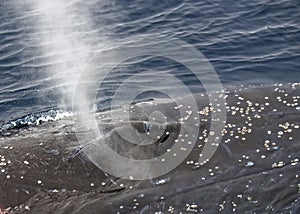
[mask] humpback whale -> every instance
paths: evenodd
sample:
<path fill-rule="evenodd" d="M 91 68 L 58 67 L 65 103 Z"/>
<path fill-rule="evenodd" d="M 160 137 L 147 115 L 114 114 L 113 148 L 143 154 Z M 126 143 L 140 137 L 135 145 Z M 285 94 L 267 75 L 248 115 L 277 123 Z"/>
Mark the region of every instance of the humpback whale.
<path fill-rule="evenodd" d="M 299 178 L 300 138 L 300 83 L 250 87 L 234 87 L 226 89 L 225 97 L 221 97 L 226 103 L 227 120 L 217 150 L 207 163 L 201 165 L 198 161 L 209 136 L 215 134 L 210 131 L 211 112 L 215 110 L 210 105 L 207 95 L 194 94 L 199 109 L 200 122 L 197 126 L 198 131 L 197 140 L 191 152 L 178 166 L 161 176 L 143 180 L 132 180 L 113 176 L 95 166 L 85 151 L 85 144 L 79 146 L 73 122 L 77 120 L 75 116 L 37 126 L 26 127 L 15 130 L 2 130 L 0 145 L 0 179 L 1 183 L 0 206 L 13 213 L 198 213 L 234 212 L 241 213 L 300 213 L 300 182 Z M 169 151 L 178 138 L 181 125 L 178 110 L 171 100 L 152 100 L 133 104 L 130 115 L 130 125 L 138 133 L 145 134 L 155 132 L 160 132 L 160 137 L 155 139 L 150 137 L 133 144 L 129 142 L 120 133 L 128 128 L 128 123 L 119 122 L 112 124 L 108 112 L 100 112 L 96 114 L 107 144 L 121 155 L 141 160 L 153 158 Z M 165 113 L 168 121 L 158 122 L 149 118 L 148 112 L 154 112 L 158 110 Z M 189 136 L 182 136 L 183 140 L 188 140 Z M 115 114 L 123 110 L 115 109 Z"/>

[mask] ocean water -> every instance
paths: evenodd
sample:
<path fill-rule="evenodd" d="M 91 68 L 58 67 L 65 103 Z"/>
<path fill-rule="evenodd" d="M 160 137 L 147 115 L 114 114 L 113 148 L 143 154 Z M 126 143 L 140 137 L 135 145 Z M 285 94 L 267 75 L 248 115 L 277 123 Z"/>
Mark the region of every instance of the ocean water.
<path fill-rule="evenodd" d="M 46 111 L 50 109 L 71 109 L 71 103 L 75 84 L 81 71 L 95 52 L 108 48 L 118 48 L 121 39 L 130 39 L 138 35 L 161 36 L 168 39 L 174 37 L 189 43 L 203 53 L 215 69 L 224 87 L 235 85 L 252 85 L 296 82 L 300 80 L 299 64 L 300 54 L 299 42 L 300 30 L 300 11 L 299 2 L 295 0 L 287 1 L 198 1 L 138 1 L 131 3 L 122 0 L 116 1 L 45 1 L 41 2 L 32 0 L 24 1 L 13 0 L 1 2 L 0 49 L 0 86 L 0 124 L 34 113 Z M 140 69 L 156 70 L 161 69 L 171 70 L 175 72 L 182 69 L 178 63 L 163 63 L 162 60 L 147 59 Z M 190 86 L 197 85 L 191 76 L 182 71 L 178 76 L 185 79 L 185 84 Z M 110 78 L 117 81 L 128 72 L 128 68 L 124 67 L 118 72 L 112 73 Z M 103 96 L 110 96 L 109 89 Z M 130 67 L 138 70 L 138 65 Z"/>
<path fill-rule="evenodd" d="M 13 0 L 0 2 L 0 182 L 0 212 L 5 208 L 16 213 L 145 213 L 165 212 L 182 213 L 194 212 L 215 213 L 219 211 L 249 213 L 299 213 L 299 174 L 300 50 L 300 4 L 299 0 L 226 1 L 214 0 L 210 1 L 180 0 L 169 1 L 81 0 Z M 169 150 L 176 142 L 195 143 L 177 167 L 167 170 L 166 174 L 137 181 L 123 175 L 136 169 L 126 162 L 111 160 L 108 154 L 101 156 L 105 148 L 91 142 L 98 134 L 99 128 L 106 142 L 120 154 L 135 159 L 142 160 L 169 152 L 172 157 L 178 157 L 186 148 L 182 147 L 176 152 Z M 214 139 L 212 146 L 220 146 L 214 151 L 211 161 L 200 163 L 201 154 L 210 153 L 206 146 L 210 144 L 210 139 Z M 203 72 L 198 75 L 185 65 L 196 65 L 204 62 Z M 167 52 L 174 56 L 184 61 L 177 61 L 163 56 Z M 110 173 L 111 165 L 119 167 L 118 173 Z M 107 159 L 112 162 L 107 166 L 100 165 Z M 92 111 L 97 119 L 93 121 L 89 116 Z M 106 69 L 110 64 L 114 65 L 108 73 Z M 137 171 L 149 170 L 141 167 Z M 212 70 L 217 75 L 209 75 Z M 147 53 L 142 56 L 136 53 Z"/>

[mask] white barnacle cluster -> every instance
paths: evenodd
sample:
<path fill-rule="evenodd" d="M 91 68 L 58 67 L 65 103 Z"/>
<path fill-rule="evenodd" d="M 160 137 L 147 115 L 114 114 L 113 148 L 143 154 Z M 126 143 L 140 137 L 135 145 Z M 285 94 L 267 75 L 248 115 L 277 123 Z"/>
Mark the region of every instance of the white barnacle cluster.
<path fill-rule="evenodd" d="M 288 138 L 289 140 L 293 140 L 293 136 L 292 138 L 291 134 L 293 131 L 293 129 L 299 129 L 299 125 L 297 124 L 292 123 L 288 122 L 284 122 L 286 123 L 280 123 L 278 126 L 282 129 L 277 132 L 277 138 L 282 138 L 285 134 L 289 134 Z"/>
<path fill-rule="evenodd" d="M 187 203 L 186 206 L 186 211 L 189 212 L 193 212 L 197 213 L 198 211 L 198 205 L 194 203 L 190 204 Z"/>
<path fill-rule="evenodd" d="M 214 168 L 209 168 L 208 170 L 209 176 L 213 176 L 218 173 L 219 169 L 219 166 L 215 166 Z"/>
<path fill-rule="evenodd" d="M 272 142 L 268 139 L 267 139 L 265 140 L 264 141 L 264 146 L 266 149 L 266 150 L 270 151 L 271 149 L 276 150 L 278 149 L 277 143 L 276 142 Z"/>
<path fill-rule="evenodd" d="M 225 207 L 226 201 L 224 200 L 223 202 L 219 204 L 219 211 L 221 211 L 225 209 Z"/>
<path fill-rule="evenodd" d="M 226 107 L 226 102 L 222 101 L 224 100 L 222 99 L 220 103 L 218 99 L 218 98 L 216 98 L 212 100 L 213 101 L 209 103 L 208 106 L 205 107 L 200 111 L 197 113 L 208 116 L 210 112 L 216 113 L 218 112 L 222 112 L 221 105 L 222 102 Z M 226 96 L 223 97 L 223 95 L 219 95 L 219 98 L 223 98 Z"/>
<path fill-rule="evenodd" d="M 8 163 L 7 164 L 5 156 L 1 155 L 0 154 L 0 159 L 1 163 L 0 161 L 0 166 L 6 166 Z"/>
<path fill-rule="evenodd" d="M 298 164 L 299 162 L 299 160 L 300 159 L 296 158 L 290 161 L 292 166 L 294 166 Z"/>
<path fill-rule="evenodd" d="M 276 92 L 280 95 L 276 96 L 277 101 L 282 103 L 289 107 L 292 107 L 297 109 L 295 110 L 300 110 L 299 104 L 300 96 L 298 95 L 289 96 L 285 89 L 281 88 L 283 84 L 277 84 L 274 86 L 278 86 L 274 89 L 274 92 Z M 295 83 L 291 85 L 292 89 L 297 89 L 295 88 L 299 87 L 299 83 Z"/>
<path fill-rule="evenodd" d="M 139 203 L 135 197 L 133 200 L 132 210 L 133 208 L 133 210 L 137 209 L 140 204 Z"/>
<path fill-rule="evenodd" d="M 258 203 L 258 201 L 257 200 L 253 200 L 253 197 L 248 195 L 244 195 L 241 193 L 240 193 L 236 195 L 236 198 L 233 198 L 232 201 L 228 201 L 224 200 L 220 203 L 219 204 L 219 210 L 220 212 L 224 210 L 226 207 L 231 208 L 232 212 L 237 212 L 238 206 L 242 203 L 246 201 L 254 204 Z M 250 186 L 247 183 L 246 188 Z M 227 191 L 226 189 L 223 191 Z"/>
<path fill-rule="evenodd" d="M 167 211 L 170 213 L 175 213 L 175 208 L 171 205 L 169 206 Z"/>
<path fill-rule="evenodd" d="M 227 123 L 224 130 L 222 135 L 226 134 L 230 136 L 226 139 L 225 138 L 225 143 L 229 143 L 230 142 L 232 138 L 239 139 L 243 141 L 247 141 L 247 135 L 252 133 L 253 122 L 251 121 L 254 119 L 260 119 L 262 118 L 261 114 L 265 109 L 265 103 L 255 102 L 248 100 L 244 97 L 236 93 L 238 91 L 235 91 L 234 97 L 236 97 L 237 101 L 235 104 L 230 106 L 228 104 L 226 107 L 228 113 L 236 118 L 245 118 L 245 120 L 241 120 L 239 125 L 232 123 Z M 263 99 L 267 100 L 270 98 L 266 97 Z"/>
<path fill-rule="evenodd" d="M 199 117 L 195 114 L 194 113 L 191 109 L 192 109 L 192 106 L 188 105 L 190 106 L 185 106 L 181 104 L 178 105 L 174 107 L 174 109 L 178 109 L 183 108 L 181 109 L 185 108 L 185 112 L 184 110 L 180 111 L 184 113 L 184 115 L 180 115 L 182 116 L 178 119 L 178 123 L 183 124 L 184 124 L 184 122 L 189 120 L 191 118 L 196 121 L 199 120 Z M 199 125 L 198 123 L 195 124 Z"/>
<path fill-rule="evenodd" d="M 11 160 L 7 159 L 4 155 L 0 155 L 0 172 L 3 173 L 6 178 L 6 179 L 10 179 L 11 177 L 11 175 L 9 175 L 7 169 L 8 165 L 12 163 Z"/>
<path fill-rule="evenodd" d="M 241 159 L 240 159 L 237 161 L 241 163 L 242 162 L 244 161 L 242 160 L 247 160 L 247 162 L 245 166 L 249 167 L 250 166 L 254 166 L 254 162 L 250 161 L 249 162 L 250 156 L 249 155 L 243 154 Z"/>
<path fill-rule="evenodd" d="M 238 127 L 236 124 L 229 123 L 225 125 L 225 129 L 222 131 L 222 135 L 228 134 L 229 136 L 229 138 L 225 139 L 225 143 L 229 143 L 230 142 L 232 138 L 239 139 L 243 140 L 241 141 L 246 141 L 246 135 L 251 133 L 252 131 L 252 127 L 251 129 L 252 123 L 248 123 L 242 124 L 242 125 Z"/>
<path fill-rule="evenodd" d="M 280 162 L 276 162 L 272 164 L 272 168 L 280 168 L 286 165 L 285 164 L 283 161 L 278 161 Z"/>

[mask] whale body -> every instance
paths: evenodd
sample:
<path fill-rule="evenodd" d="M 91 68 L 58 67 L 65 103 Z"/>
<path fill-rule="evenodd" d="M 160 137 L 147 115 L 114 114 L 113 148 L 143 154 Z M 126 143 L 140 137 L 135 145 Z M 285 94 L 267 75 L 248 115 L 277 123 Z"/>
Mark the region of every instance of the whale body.
<path fill-rule="evenodd" d="M 227 118 L 225 128 L 217 150 L 207 163 L 199 165 L 198 161 L 208 136 L 215 134 L 210 132 L 211 110 L 208 97 L 198 94 L 193 95 L 197 103 L 201 120 L 196 144 L 191 152 L 178 167 L 159 177 L 139 181 L 120 178 L 110 175 L 93 164 L 82 145 L 78 143 L 73 121 L 77 120 L 76 116 L 32 127 L 3 131 L 0 144 L 1 166 L 0 180 L 1 184 L 0 205 L 15 213 L 159 213 L 188 213 L 196 212 L 211 213 L 222 212 L 252 213 L 285 212 L 296 213 L 300 212 L 299 194 L 300 190 L 299 174 L 300 142 L 300 83 L 283 85 L 279 84 L 271 86 L 230 88 L 226 90 L 226 97 L 219 98 L 225 100 L 227 107 Z M 180 118 L 172 100 L 154 100 L 152 101 L 133 104 L 130 124 L 137 133 L 158 132 L 163 129 L 160 139 L 144 140 L 146 145 L 132 144 L 119 134 L 119 130 L 127 130 L 127 123 L 110 124 L 109 112 L 100 112 L 96 114 L 108 144 L 120 154 L 136 159 L 148 159 L 164 153 L 173 146 L 182 124 L 177 122 Z M 168 123 L 161 125 L 150 121 L 147 113 L 158 109 L 166 114 L 169 119 Z"/>

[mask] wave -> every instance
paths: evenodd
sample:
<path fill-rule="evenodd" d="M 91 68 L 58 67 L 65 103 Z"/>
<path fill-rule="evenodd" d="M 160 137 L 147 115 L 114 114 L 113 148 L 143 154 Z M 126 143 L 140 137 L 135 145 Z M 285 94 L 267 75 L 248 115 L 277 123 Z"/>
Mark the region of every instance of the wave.
<path fill-rule="evenodd" d="M 17 119 L 11 121 L 0 126 L 0 134 L 6 135 L 10 135 L 7 131 L 14 129 L 19 129 L 24 127 L 41 125 L 43 123 L 52 121 L 56 121 L 66 117 L 70 117 L 74 115 L 71 111 L 55 110 L 50 110 L 48 111 L 41 112 L 35 113 L 33 113 Z"/>

